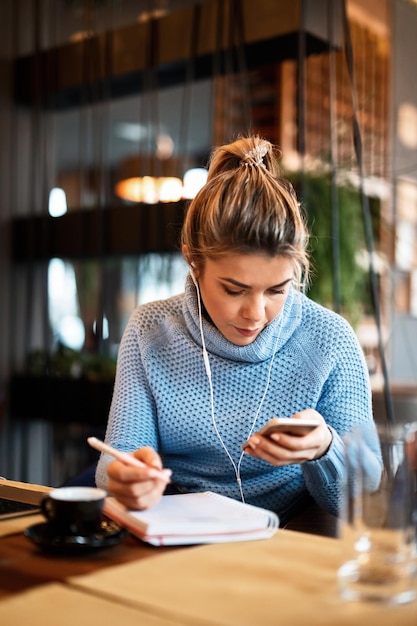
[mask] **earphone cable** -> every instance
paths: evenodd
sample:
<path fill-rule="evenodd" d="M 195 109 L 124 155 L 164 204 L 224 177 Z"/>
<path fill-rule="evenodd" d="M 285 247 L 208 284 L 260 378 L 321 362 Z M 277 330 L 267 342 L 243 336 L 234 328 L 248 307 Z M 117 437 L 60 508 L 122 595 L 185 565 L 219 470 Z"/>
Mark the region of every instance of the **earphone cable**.
<path fill-rule="evenodd" d="M 234 470 L 236 479 L 239 489 L 242 502 L 245 503 L 245 499 L 243 491 L 240 469 L 245 454 L 243 450 L 237 464 L 235 462 L 222 438 L 220 431 L 219 431 L 215 417 L 214 404 L 214 396 L 211 372 L 208 353 L 206 348 L 203 330 L 201 300 L 199 286 L 191 270 L 191 276 L 196 288 L 200 331 L 204 363 L 209 383 L 211 411 L 211 418 L 214 430 L 225 452 L 229 459 Z M 267 380 L 265 388 L 259 405 L 254 418 L 247 439 L 251 436 L 254 430 L 269 387 L 271 376 L 272 368 L 281 334 L 283 323 L 283 309 L 281 312 L 281 322 L 275 343 L 273 352 L 268 369 Z"/>

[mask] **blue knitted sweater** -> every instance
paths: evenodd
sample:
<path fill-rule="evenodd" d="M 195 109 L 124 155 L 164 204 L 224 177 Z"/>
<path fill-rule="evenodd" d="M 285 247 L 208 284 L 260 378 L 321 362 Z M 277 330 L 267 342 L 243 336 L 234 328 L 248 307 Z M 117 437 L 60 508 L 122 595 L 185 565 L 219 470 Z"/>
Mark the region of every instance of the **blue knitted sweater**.
<path fill-rule="evenodd" d="M 266 387 L 271 358 L 276 348 L 269 385 L 254 431 L 274 416 L 289 416 L 307 408 L 314 408 L 323 416 L 332 432 L 332 443 L 327 453 L 317 460 L 277 468 L 264 461 L 245 455 L 241 462 L 242 487 L 246 502 L 276 511 L 283 523 L 309 493 L 321 507 L 334 514 L 339 514 L 343 464 L 342 436 L 359 423 L 373 422 L 368 372 L 361 348 L 353 331 L 346 320 L 291 288 L 283 309 L 273 322 L 263 330 L 253 343 L 243 346 L 232 345 L 209 321 L 203 320 L 203 330 L 212 373 L 215 420 L 220 434 L 236 465 L 241 457 L 241 445 L 247 438 Z M 209 383 L 204 365 L 195 287 L 188 276 L 184 294 L 139 306 L 132 314 L 120 344 L 116 377 L 106 436 L 106 442 L 121 450 L 132 451 L 143 446 L 151 446 L 160 453 L 165 467 L 171 468 L 173 484 L 182 492 L 211 490 L 240 500 L 240 495 L 234 469 L 215 431 L 212 421 Z M 106 487 L 106 467 L 111 458 L 101 455 L 95 479 L 99 486 Z M 369 449 L 370 459 L 378 473 L 378 442 L 376 436 Z"/>

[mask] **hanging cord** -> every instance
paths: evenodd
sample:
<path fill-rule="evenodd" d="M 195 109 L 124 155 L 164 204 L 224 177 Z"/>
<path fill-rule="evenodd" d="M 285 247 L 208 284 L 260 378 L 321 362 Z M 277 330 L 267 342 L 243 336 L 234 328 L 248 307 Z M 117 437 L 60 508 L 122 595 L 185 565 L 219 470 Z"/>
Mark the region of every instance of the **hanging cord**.
<path fill-rule="evenodd" d="M 214 52 L 212 56 L 212 71 L 211 102 L 210 109 L 212 112 L 211 122 L 212 128 L 211 136 L 214 137 L 214 143 L 219 145 L 225 141 L 225 132 L 224 128 L 221 128 L 221 136 L 219 133 L 219 121 L 220 117 L 216 109 L 219 99 L 225 107 L 225 98 L 223 94 L 222 98 L 218 98 L 219 85 L 220 81 L 218 80 L 222 72 L 221 44 L 223 36 L 223 25 L 224 17 L 223 12 L 224 6 L 221 0 L 217 0 L 215 5 L 216 9 L 216 20 L 215 35 Z"/>
<path fill-rule="evenodd" d="M 56 130 L 55 95 L 47 90 L 43 97 L 43 106 L 46 111 L 41 129 L 42 135 L 42 143 L 38 150 L 43 160 L 41 190 L 42 212 L 48 211 L 50 190 L 56 186 L 57 171 L 56 144 Z M 43 344 L 45 349 L 47 368 L 49 370 L 52 351 L 55 347 L 49 312 L 49 273 L 50 259 L 46 259 L 42 264 L 42 290 L 41 294 L 42 312 L 42 322 Z M 45 70 L 46 84 L 55 84 L 57 70 L 55 59 L 57 52 L 53 52 L 56 46 L 57 32 L 58 11 L 55 7 L 43 20 L 41 15 L 37 18 L 43 26 L 45 34 L 50 37 L 45 39 L 45 43 L 51 47 L 50 53 L 46 55 Z M 51 223 L 50 218 L 45 221 L 43 232 L 44 240 L 49 243 L 51 236 Z"/>
<path fill-rule="evenodd" d="M 191 113 L 192 89 L 195 72 L 195 61 L 197 54 L 198 44 L 200 31 L 201 15 L 201 5 L 194 2 L 190 36 L 190 49 L 186 65 L 184 87 L 182 97 L 179 138 L 179 142 L 178 153 L 183 155 L 183 169 L 185 170 L 187 163 L 189 130 L 191 122 Z"/>
<path fill-rule="evenodd" d="M 374 254 L 372 222 L 368 198 L 364 191 L 364 173 L 362 143 L 359 123 L 358 118 L 358 104 L 354 76 L 353 56 L 349 25 L 347 16 L 346 5 L 346 1 L 342 1 L 342 13 L 344 40 L 345 55 L 351 90 L 353 113 L 352 117 L 353 133 L 353 140 L 359 171 L 359 179 L 361 203 L 364 218 L 365 236 L 369 260 L 369 270 L 371 289 L 371 295 L 378 335 L 378 342 L 384 385 L 384 396 L 386 412 L 386 416 L 388 423 L 394 423 L 394 416 L 392 398 L 389 387 L 388 374 L 382 336 L 380 302 L 376 274 L 374 266 Z"/>
<path fill-rule="evenodd" d="M 237 109 L 236 101 L 234 97 L 234 85 L 238 87 L 238 107 L 240 124 L 248 133 L 251 129 L 252 125 L 251 104 L 247 66 L 244 51 L 244 44 L 245 43 L 243 9 L 241 0 L 228 0 L 223 6 L 223 22 L 228 25 L 227 40 L 225 44 L 224 63 L 224 129 L 230 129 L 234 133 L 236 126 L 235 120 Z M 237 72 L 238 79 L 233 78 Z"/>
<path fill-rule="evenodd" d="M 98 233 L 99 249 L 97 259 L 98 263 L 99 285 L 96 322 L 97 344 L 97 353 L 101 354 L 106 352 L 107 335 L 105 331 L 104 324 L 107 313 L 107 304 L 112 296 L 106 260 L 106 227 L 105 212 L 109 204 L 110 196 L 111 147 L 110 138 L 110 111 L 111 97 L 110 76 L 112 64 L 113 42 L 113 33 L 110 29 L 105 32 L 103 49 L 100 47 L 98 35 L 95 39 L 96 68 L 100 68 L 97 75 L 98 88 L 97 92 L 98 100 L 98 108 L 95 150 L 95 156 L 94 160 L 97 164 L 97 173 L 98 179 L 96 183 L 98 196 Z"/>
<path fill-rule="evenodd" d="M 241 104 L 243 108 L 243 125 L 248 131 L 252 131 L 253 121 L 250 90 L 249 87 L 248 72 L 244 49 L 245 41 L 245 27 L 242 2 L 239 0 L 232 0 L 232 14 L 235 18 L 230 21 L 235 25 L 237 63 L 242 93 Z"/>
<path fill-rule="evenodd" d="M 92 135 L 91 112 L 91 96 L 92 44 L 92 37 L 87 37 L 81 41 L 81 80 L 79 100 L 78 148 L 78 171 L 80 191 L 79 192 L 79 208 L 82 208 L 89 203 L 88 194 L 88 173 L 89 163 L 91 156 Z M 87 0 L 83 6 L 83 14 L 82 18 L 83 30 L 88 33 L 92 33 L 93 21 L 94 0 Z M 79 234 L 81 252 L 84 252 L 87 248 L 87 235 L 85 221 L 82 219 Z"/>
<path fill-rule="evenodd" d="M 35 156 L 41 152 L 41 125 L 42 121 L 41 104 L 41 52 L 40 43 L 41 21 L 41 9 L 39 0 L 35 0 L 34 7 L 32 34 L 34 50 L 34 70 L 31 78 L 32 82 L 31 89 L 33 96 L 33 103 L 30 112 L 29 158 L 28 171 L 28 186 L 31 191 L 31 198 L 29 208 L 29 216 L 32 217 L 37 214 L 41 204 L 40 191 L 41 169 L 42 161 Z M 22 345 L 28 350 L 33 342 L 33 317 L 32 308 L 35 301 L 37 273 L 37 264 L 30 262 L 27 267 L 27 281 L 25 285 L 25 320 Z M 35 238 L 34 225 L 29 230 L 29 261 L 33 261 L 35 250 Z"/>
<path fill-rule="evenodd" d="M 337 143 L 335 130 L 336 126 L 336 116 L 335 111 L 336 95 L 335 91 L 336 79 L 334 32 L 334 5 L 333 0 L 327 0 L 328 42 L 329 40 L 329 100 L 330 104 L 329 108 L 330 122 L 330 196 L 331 216 L 332 238 L 332 265 L 333 271 L 332 275 L 333 285 L 333 307 L 336 312 L 340 314 L 341 306 L 340 282 L 341 278 L 340 265 L 340 235 L 339 206 L 336 179 L 337 147 Z"/>
<path fill-rule="evenodd" d="M 298 35 L 297 68 L 297 83 L 298 89 L 297 100 L 298 122 L 298 127 L 297 146 L 301 161 L 300 184 L 300 196 L 305 198 L 306 194 L 305 165 L 305 113 L 304 109 L 305 105 L 305 70 L 306 48 L 306 37 L 305 33 L 306 13 L 305 0 L 302 0 L 300 10 L 300 25 Z"/>
<path fill-rule="evenodd" d="M 139 176 L 147 175 L 152 172 L 157 177 L 161 175 L 161 170 L 159 160 L 156 154 L 157 142 L 161 128 L 159 110 L 158 87 L 158 68 L 157 70 L 159 51 L 159 22 L 158 18 L 151 17 L 146 21 L 145 28 L 145 34 L 143 39 L 145 60 L 143 74 L 142 93 L 140 111 L 141 124 L 146 128 L 145 140 L 142 146 L 139 150 L 141 169 L 138 173 Z M 146 7 L 151 14 L 152 4 L 149 0 Z"/>
<path fill-rule="evenodd" d="M 141 177 L 151 172 L 152 158 L 150 155 L 152 151 L 152 139 L 154 130 L 152 127 L 153 118 L 149 101 L 152 96 L 155 109 L 154 112 L 157 117 L 157 98 L 152 94 L 152 90 L 155 90 L 155 80 L 153 64 L 154 62 L 155 51 L 152 47 L 152 30 L 151 17 L 144 23 L 144 33 L 142 39 L 144 65 L 139 84 L 138 121 L 139 128 L 145 129 L 144 139 L 138 138 L 137 154 L 139 165 L 136 175 Z M 135 303 L 139 304 L 140 295 L 143 276 L 142 265 L 144 257 L 143 254 L 135 264 Z M 149 231 L 149 210 L 143 211 L 143 220 L 144 230 Z M 145 4 L 144 9 L 150 14 L 152 7 L 149 0 Z"/>
<path fill-rule="evenodd" d="M 19 342 L 23 340 L 22 345 L 28 346 L 28 323 L 29 313 L 27 309 L 25 311 L 23 329 L 23 338 L 21 331 L 17 331 L 19 326 L 16 311 L 19 310 L 19 305 L 18 288 L 10 289 L 10 295 L 8 312 L 9 328 L 8 326 L 10 346 L 9 353 L 10 357 L 9 368 L 12 374 L 17 372 L 18 364 Z M 11 208 L 11 217 L 17 216 L 17 203 L 19 179 L 19 145 L 17 141 L 9 141 L 10 186 L 9 199 L 9 205 Z M 9 26 L 11 34 L 11 54 L 14 59 L 18 57 L 19 53 L 19 31 L 18 27 L 20 15 L 19 6 L 16 2 L 11 5 L 11 22 Z M 10 114 L 10 138 L 17 137 L 17 112 L 16 107 L 12 107 Z M 18 280 L 17 273 L 21 271 L 13 262 L 10 269 L 10 285 L 16 285 Z M 34 265 L 31 261 L 27 268 L 28 273 L 32 271 Z M 32 229 L 28 232 L 31 236 Z"/>
<path fill-rule="evenodd" d="M 233 39 L 233 22 L 231 0 L 227 0 L 224 4 L 224 22 L 228 27 L 225 33 L 226 41 L 225 40 L 224 61 L 224 74 L 223 83 L 225 91 L 224 92 L 224 128 L 230 130 L 234 133 L 234 62 Z"/>
<path fill-rule="evenodd" d="M 88 0 L 84 11 L 85 29 L 89 34 L 83 49 L 84 54 L 85 92 L 88 121 L 88 127 L 91 144 L 91 163 L 88 158 L 84 162 L 84 170 L 81 174 L 84 184 L 83 194 L 88 193 L 90 185 L 90 166 L 94 172 L 93 182 L 95 193 L 94 207 L 97 212 L 97 238 L 99 246 L 97 257 L 97 279 L 98 289 L 95 315 L 94 348 L 95 353 L 101 354 L 104 347 L 104 336 L 103 327 L 104 319 L 105 268 L 104 251 L 105 239 L 104 216 L 103 210 L 105 206 L 104 181 L 105 146 L 104 134 L 109 125 L 103 109 L 108 91 L 108 75 L 106 63 L 108 39 L 106 35 L 103 57 L 100 53 L 100 41 L 97 34 L 98 8 L 97 0 Z M 81 139 L 80 144 L 80 150 L 82 150 L 83 142 Z M 84 236 L 83 243 L 87 243 Z"/>
<path fill-rule="evenodd" d="M 103 78 L 100 77 L 101 88 L 100 92 L 102 107 L 102 119 L 98 121 L 101 124 L 99 128 L 100 132 L 100 145 L 98 146 L 100 162 L 99 203 L 100 208 L 105 208 L 109 205 L 112 196 L 111 187 L 111 177 L 109 174 L 111 169 L 112 157 L 111 130 L 111 107 L 112 103 L 111 82 L 111 74 L 114 51 L 114 31 L 108 28 L 104 35 L 103 57 L 102 61 L 103 73 Z M 105 235 L 102 231 L 101 249 L 104 250 L 105 240 Z M 101 48 L 98 47 L 98 53 Z M 108 23 L 111 24 L 111 19 Z"/>
<path fill-rule="evenodd" d="M 160 25 L 159 19 L 155 18 L 151 18 L 149 22 L 149 71 L 150 89 L 149 93 L 150 99 L 148 103 L 150 106 L 150 127 L 155 129 L 156 139 L 155 143 L 151 143 L 150 159 L 157 177 L 162 175 L 161 166 L 161 162 L 157 155 L 157 143 L 162 130 L 161 123 L 161 119 L 159 107 L 158 84 L 158 69 L 160 45 L 159 41 Z"/>

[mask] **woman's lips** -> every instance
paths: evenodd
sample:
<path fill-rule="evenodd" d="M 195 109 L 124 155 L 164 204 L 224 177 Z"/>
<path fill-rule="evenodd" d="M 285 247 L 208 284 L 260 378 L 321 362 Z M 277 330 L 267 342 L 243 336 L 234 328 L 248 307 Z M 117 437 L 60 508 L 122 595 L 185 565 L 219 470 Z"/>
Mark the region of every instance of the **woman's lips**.
<path fill-rule="evenodd" d="M 246 337 L 252 337 L 258 334 L 258 329 L 247 329 L 236 327 L 235 327 L 238 333 L 243 336 Z"/>

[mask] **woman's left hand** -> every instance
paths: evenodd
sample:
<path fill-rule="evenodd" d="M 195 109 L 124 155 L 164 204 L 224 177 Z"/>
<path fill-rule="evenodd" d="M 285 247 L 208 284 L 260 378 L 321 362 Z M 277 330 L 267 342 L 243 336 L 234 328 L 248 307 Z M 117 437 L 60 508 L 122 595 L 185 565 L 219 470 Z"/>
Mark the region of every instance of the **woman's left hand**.
<path fill-rule="evenodd" d="M 264 460 L 276 466 L 280 466 L 292 464 L 296 464 L 317 459 L 324 455 L 330 446 L 332 439 L 332 434 L 324 419 L 318 412 L 313 409 L 307 409 L 291 416 L 291 419 L 305 418 L 317 418 L 321 423 L 309 433 L 301 436 L 290 434 L 283 432 L 275 432 L 267 438 L 256 433 L 249 438 L 245 453 Z"/>

